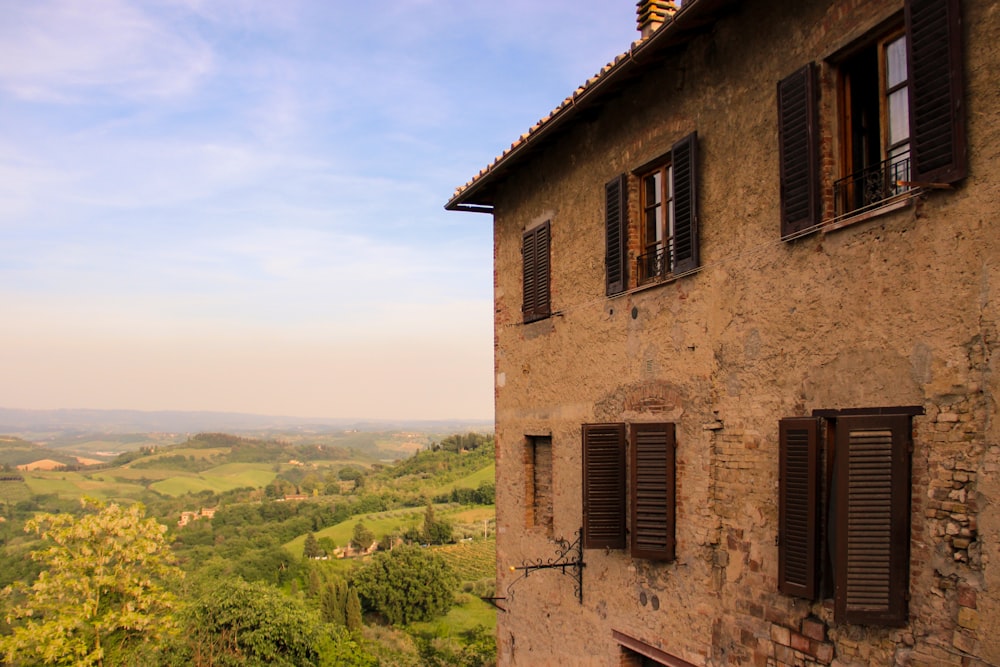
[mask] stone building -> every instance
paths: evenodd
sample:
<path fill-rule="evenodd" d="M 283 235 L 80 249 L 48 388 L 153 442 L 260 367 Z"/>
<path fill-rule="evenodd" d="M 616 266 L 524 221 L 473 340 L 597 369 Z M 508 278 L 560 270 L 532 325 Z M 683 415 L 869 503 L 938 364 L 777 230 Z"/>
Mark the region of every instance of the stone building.
<path fill-rule="evenodd" d="M 1000 453 L 996 407 L 1000 244 L 1000 5 L 994 0 L 685 0 L 684 4 L 645 0 L 639 3 L 640 38 L 453 195 L 447 209 L 492 213 L 494 227 L 498 562 L 498 653 L 501 665 L 1000 665 Z"/>

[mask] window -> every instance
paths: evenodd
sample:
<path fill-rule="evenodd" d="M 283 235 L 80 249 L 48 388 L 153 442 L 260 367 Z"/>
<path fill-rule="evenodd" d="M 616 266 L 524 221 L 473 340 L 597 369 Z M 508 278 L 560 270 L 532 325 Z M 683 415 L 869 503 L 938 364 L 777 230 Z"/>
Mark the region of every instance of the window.
<path fill-rule="evenodd" d="M 967 153 L 963 109 L 961 34 L 959 0 L 905 0 L 905 27 L 883 32 L 832 60 L 840 82 L 839 116 L 832 124 L 841 141 L 840 174 L 829 193 L 835 216 L 853 215 L 886 206 L 907 190 L 924 185 L 957 182 L 966 176 Z M 811 63 L 778 83 L 779 137 L 782 237 L 791 237 L 818 225 L 821 218 L 820 164 L 817 71 Z"/>
<path fill-rule="evenodd" d="M 675 553 L 675 425 L 670 423 L 649 423 L 633 424 L 627 429 L 625 424 L 585 424 L 582 429 L 583 437 L 584 548 L 626 549 L 626 508 L 628 512 L 629 541 L 632 557 L 654 560 L 674 560 Z M 626 441 L 629 451 L 626 457 Z"/>
<path fill-rule="evenodd" d="M 553 517 L 552 440 L 550 436 L 530 436 L 528 441 L 525 453 L 526 475 L 526 523 L 528 527 L 545 527 L 551 536 Z"/>
<path fill-rule="evenodd" d="M 839 411 L 818 411 L 814 417 L 782 419 L 779 426 L 779 589 L 786 594 L 804 598 L 833 597 L 837 622 L 877 625 L 904 625 L 907 615 L 910 509 L 911 418 L 923 412 L 919 407 Z"/>
<path fill-rule="evenodd" d="M 667 163 L 641 176 L 640 181 L 642 220 L 642 251 L 638 263 L 640 284 L 661 279 L 671 272 L 672 266 L 675 223 L 675 215 L 673 193 L 673 173 L 672 164 Z"/>
<path fill-rule="evenodd" d="M 545 223 L 525 232 L 522 239 L 523 277 L 523 294 L 522 309 L 524 322 L 527 323 L 546 318 L 551 315 L 550 293 L 550 222 Z"/>
<path fill-rule="evenodd" d="M 698 268 L 700 264 L 697 221 L 697 133 L 692 133 L 674 144 L 668 155 L 638 170 L 633 176 L 638 182 L 640 221 L 635 227 L 640 244 L 636 264 L 636 286 L 663 281 Z M 626 196 L 629 177 L 622 175 L 605 185 L 606 215 L 606 293 L 611 296 L 628 289 L 628 204 Z"/>
<path fill-rule="evenodd" d="M 841 140 L 845 176 L 834 183 L 835 214 L 840 215 L 875 207 L 910 188 L 909 76 L 906 55 L 907 36 L 900 30 L 870 44 L 843 62 L 840 67 L 842 91 Z"/>

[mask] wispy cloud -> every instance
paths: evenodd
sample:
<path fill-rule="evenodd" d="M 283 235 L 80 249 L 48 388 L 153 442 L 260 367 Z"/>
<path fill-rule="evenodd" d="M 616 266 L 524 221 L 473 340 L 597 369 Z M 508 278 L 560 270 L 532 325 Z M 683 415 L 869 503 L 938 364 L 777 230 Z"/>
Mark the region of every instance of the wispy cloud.
<path fill-rule="evenodd" d="M 41 0 L 34 2 L 5 1 L 1 4 L 4 20 L 0 25 L 0 86 L 18 98 L 70 104 L 94 99 L 97 94 L 116 97 L 171 96 L 190 93 L 212 68 L 212 51 L 194 32 L 179 32 L 124 0 L 92 0 L 84 3 L 71 0 Z"/>

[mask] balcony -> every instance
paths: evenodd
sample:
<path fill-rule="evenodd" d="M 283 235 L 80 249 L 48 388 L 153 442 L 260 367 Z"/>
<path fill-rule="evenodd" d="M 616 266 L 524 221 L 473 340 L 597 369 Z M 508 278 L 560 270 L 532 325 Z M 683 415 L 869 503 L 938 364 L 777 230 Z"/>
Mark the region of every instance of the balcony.
<path fill-rule="evenodd" d="M 638 256 L 637 261 L 638 286 L 662 281 L 671 276 L 673 268 L 673 262 L 672 239 L 668 239 L 665 244 L 658 244 L 645 254 Z"/>
<path fill-rule="evenodd" d="M 901 195 L 914 189 L 910 182 L 910 156 L 907 150 L 839 180 L 834 183 L 835 213 L 837 218 L 864 213 L 891 204 Z"/>

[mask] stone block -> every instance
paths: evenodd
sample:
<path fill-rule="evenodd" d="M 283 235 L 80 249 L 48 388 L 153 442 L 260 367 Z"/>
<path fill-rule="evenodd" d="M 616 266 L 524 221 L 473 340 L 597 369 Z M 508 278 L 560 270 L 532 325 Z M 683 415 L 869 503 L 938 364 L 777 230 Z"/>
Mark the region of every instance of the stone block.
<path fill-rule="evenodd" d="M 787 646 L 782 646 L 778 645 L 775 650 L 775 659 L 779 665 L 785 665 L 792 666 L 797 664 L 795 651 Z"/>
<path fill-rule="evenodd" d="M 974 609 L 977 609 L 977 595 L 976 590 L 969 586 L 965 585 L 960 585 L 958 588 L 958 604 L 963 607 Z"/>
<path fill-rule="evenodd" d="M 820 620 L 813 618 L 807 618 L 802 621 L 801 628 L 802 634 L 817 641 L 822 642 L 826 640 L 826 627 Z"/>
<path fill-rule="evenodd" d="M 770 634 L 772 641 L 782 646 L 790 646 L 791 642 L 791 631 L 787 628 L 773 623 L 770 630 Z"/>
<path fill-rule="evenodd" d="M 974 609 L 963 606 L 959 607 L 958 616 L 958 624 L 962 627 L 972 630 L 978 629 L 980 622 L 979 612 Z"/>
<path fill-rule="evenodd" d="M 796 632 L 790 632 L 790 644 L 792 648 L 800 652 L 811 654 L 811 640 L 807 637 Z"/>
<path fill-rule="evenodd" d="M 816 645 L 814 654 L 817 660 L 818 661 L 823 664 L 829 664 L 832 662 L 834 655 L 834 645 L 829 643 L 824 642 Z"/>
<path fill-rule="evenodd" d="M 953 632 L 953 638 L 952 643 L 955 648 L 968 654 L 975 655 L 979 653 L 979 642 L 973 637 L 967 635 L 960 631 Z"/>

